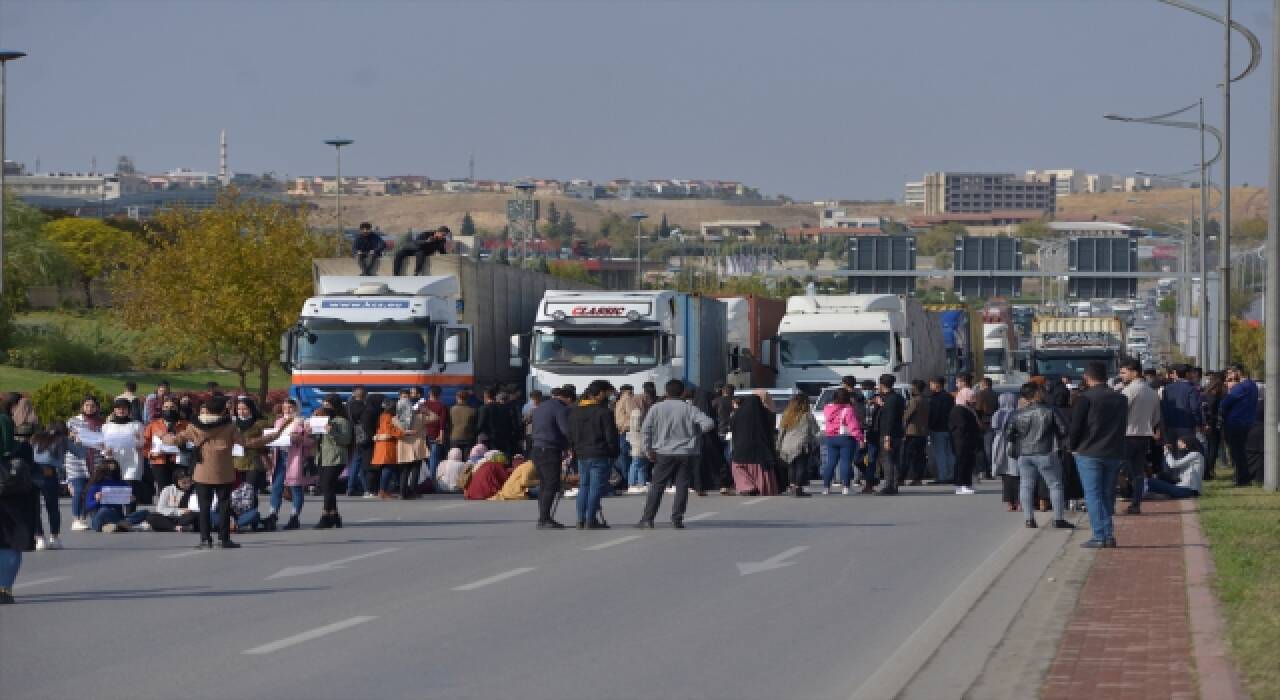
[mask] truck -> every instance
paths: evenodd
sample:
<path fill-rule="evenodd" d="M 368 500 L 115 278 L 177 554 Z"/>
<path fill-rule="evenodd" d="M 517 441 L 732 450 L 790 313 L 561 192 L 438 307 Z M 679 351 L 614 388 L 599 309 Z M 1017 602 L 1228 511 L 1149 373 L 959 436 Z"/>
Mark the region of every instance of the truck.
<path fill-rule="evenodd" d="M 402 387 L 440 385 L 449 402 L 459 389 L 523 381 L 523 372 L 508 363 L 505 350 L 509 334 L 532 326 L 538 301 L 547 289 L 592 289 L 591 285 L 505 265 L 478 262 L 459 255 L 435 255 L 428 258 L 423 276 L 391 276 L 391 259 L 383 256 L 372 276 L 360 276 L 358 266 L 352 258 L 325 258 L 313 260 L 315 295 L 304 302 L 298 321 L 282 339 L 281 363 L 291 375 L 290 395 L 308 412 L 318 406 L 323 395 L 332 392 L 347 397 L 354 386 L 365 386 L 370 392 L 394 394 Z"/>
<path fill-rule="evenodd" d="M 882 374 L 893 374 L 899 384 L 918 379 L 928 379 L 943 372 L 946 363 L 940 330 L 927 316 L 919 301 L 904 295 L 879 294 L 823 295 L 809 294 L 789 298 L 776 338 L 766 343 L 762 353 L 777 370 L 776 388 L 796 388 L 810 396 L 818 396 L 823 388 L 840 383 L 842 376 L 853 376 L 860 380 L 877 379 Z"/>
<path fill-rule="evenodd" d="M 1118 373 L 1118 363 L 1126 351 L 1125 325 L 1116 316 L 1080 317 L 1040 316 L 1032 322 L 1032 344 L 1027 371 L 1047 378 L 1066 377 L 1078 381 L 1091 361 L 1101 361 L 1106 364 L 1109 377 Z"/>
<path fill-rule="evenodd" d="M 760 350 L 764 341 L 777 335 L 779 325 L 786 309 L 786 300 L 751 295 L 743 297 L 718 297 L 725 304 L 726 318 L 728 383 L 740 389 L 756 387 L 773 387 L 777 372 L 766 362 L 761 360 Z"/>
<path fill-rule="evenodd" d="M 974 371 L 973 352 L 975 344 L 972 339 L 969 322 L 969 311 L 963 305 L 953 304 L 931 304 L 924 307 L 934 326 L 940 333 L 944 349 L 944 367 L 940 374 L 948 378 L 948 387 L 954 387 L 954 378 L 961 373 Z"/>
<path fill-rule="evenodd" d="M 681 379 L 688 387 L 709 389 L 726 379 L 726 350 L 725 305 L 715 298 L 664 290 L 624 291 L 584 291 L 548 290 L 540 299 L 530 332 L 510 335 L 509 356 L 511 367 L 528 367 L 527 389 L 545 392 L 570 383 L 580 390 L 596 379 L 608 380 L 616 387 L 629 383 L 638 391 L 645 382 L 653 382 L 660 391 L 670 379 Z"/>
<path fill-rule="evenodd" d="M 983 333 L 982 374 L 997 384 L 1013 383 L 1017 366 L 1014 359 L 1019 348 L 1016 328 L 1013 322 L 1013 311 L 1007 302 L 1001 299 L 993 299 L 986 304 L 982 311 Z"/>

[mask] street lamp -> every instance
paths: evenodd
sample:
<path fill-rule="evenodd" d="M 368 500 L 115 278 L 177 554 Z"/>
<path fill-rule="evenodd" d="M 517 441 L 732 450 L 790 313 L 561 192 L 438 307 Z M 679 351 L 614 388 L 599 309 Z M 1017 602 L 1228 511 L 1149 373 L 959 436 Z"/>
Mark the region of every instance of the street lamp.
<path fill-rule="evenodd" d="M 642 243 L 642 221 L 648 217 L 646 213 L 638 211 L 631 214 L 631 218 L 635 221 L 637 226 L 636 231 L 637 258 L 636 261 L 636 288 L 639 289 L 643 279 L 641 247 Z"/>
<path fill-rule="evenodd" d="M 336 217 L 340 236 L 344 231 L 341 215 L 341 148 L 352 144 L 354 140 L 338 138 L 325 140 L 324 143 L 334 147 L 337 155 L 337 161 L 335 199 Z"/>
<path fill-rule="evenodd" d="M 521 237 L 520 258 L 520 265 L 523 266 L 527 255 L 527 244 L 536 232 L 536 219 L 533 202 L 533 195 L 536 188 L 534 183 L 527 181 L 516 183 L 515 188 L 525 196 L 524 231 Z"/>
<path fill-rule="evenodd" d="M 1231 211 L 1230 206 L 1231 170 L 1230 156 L 1231 146 L 1231 83 L 1242 79 L 1251 73 L 1261 62 L 1261 45 L 1256 36 L 1241 24 L 1232 20 L 1232 0 L 1225 0 L 1225 16 L 1220 16 L 1180 0 L 1160 0 L 1165 3 L 1194 13 L 1221 24 L 1224 30 L 1223 135 L 1221 139 L 1223 147 L 1224 172 L 1222 180 L 1224 197 L 1223 201 L 1222 224 L 1219 240 L 1219 286 L 1218 293 L 1219 321 L 1219 364 L 1230 363 L 1230 335 L 1229 300 Z M 1249 65 L 1236 76 L 1232 77 L 1231 56 L 1231 39 L 1233 30 L 1244 36 L 1250 45 L 1251 55 Z"/>
<path fill-rule="evenodd" d="M 10 61 L 19 59 L 27 55 L 23 52 L 0 50 L 0 293 L 3 293 L 3 271 L 4 251 L 3 247 L 4 217 L 4 169 L 5 147 L 5 108 L 4 93 L 6 64 Z"/>

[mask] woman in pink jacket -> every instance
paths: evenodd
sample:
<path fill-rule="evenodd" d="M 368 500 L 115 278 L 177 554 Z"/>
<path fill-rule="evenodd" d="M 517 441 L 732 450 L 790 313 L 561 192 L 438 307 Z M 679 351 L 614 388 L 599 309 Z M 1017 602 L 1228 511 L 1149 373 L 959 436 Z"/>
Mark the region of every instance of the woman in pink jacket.
<path fill-rule="evenodd" d="M 823 486 L 823 495 L 829 494 L 834 474 L 838 463 L 843 495 L 850 495 L 851 467 L 858 447 L 865 444 L 864 433 L 848 390 L 839 387 L 834 393 L 832 400 L 823 409 L 825 421 L 824 439 L 827 450 L 826 457 L 822 470 Z"/>
<path fill-rule="evenodd" d="M 264 523 L 270 531 L 274 529 L 278 520 L 278 512 L 282 504 L 284 487 L 289 486 L 292 493 L 291 516 L 283 530 L 300 528 L 299 516 L 303 506 L 305 488 L 311 481 L 305 474 L 305 463 L 315 446 L 315 441 L 310 432 L 308 422 L 300 415 L 296 401 L 289 399 L 281 405 L 282 414 L 274 423 L 274 431 L 263 441 L 270 441 L 283 434 L 289 436 L 289 448 L 273 448 L 271 454 L 271 510 Z"/>

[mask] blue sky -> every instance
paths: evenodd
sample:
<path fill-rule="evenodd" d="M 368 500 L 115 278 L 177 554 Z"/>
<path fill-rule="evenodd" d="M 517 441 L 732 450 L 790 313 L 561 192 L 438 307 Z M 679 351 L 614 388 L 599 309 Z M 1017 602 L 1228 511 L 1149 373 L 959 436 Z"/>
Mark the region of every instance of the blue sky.
<path fill-rule="evenodd" d="M 1196 164 L 1195 132 L 1106 122 L 1102 113 L 1153 114 L 1205 97 L 1210 120 L 1220 120 L 1221 26 L 1153 0 L 1080 0 L 836 2 L 324 2 L 248 2 L 0 0 L 0 46 L 30 53 L 8 70 L 8 158 L 47 170 L 86 170 L 95 155 L 101 167 L 128 153 L 142 170 L 216 169 L 218 130 L 228 129 L 232 170 L 296 175 L 332 173 L 333 153 L 321 140 L 343 135 L 357 142 L 344 153 L 344 174 L 464 176 L 473 151 L 479 178 L 553 177 L 680 177 L 736 179 L 797 197 L 900 197 L 902 182 L 934 169 L 1082 168 L 1091 172 L 1174 171 Z M 1264 67 L 1233 88 L 1233 182 L 1261 183 L 1266 174 L 1271 2 L 1235 0 L 1235 17 L 1264 39 Z M 1201 0 L 1204 7 L 1221 13 L 1221 0 Z M 1237 41 L 1238 66 L 1248 45 Z"/>

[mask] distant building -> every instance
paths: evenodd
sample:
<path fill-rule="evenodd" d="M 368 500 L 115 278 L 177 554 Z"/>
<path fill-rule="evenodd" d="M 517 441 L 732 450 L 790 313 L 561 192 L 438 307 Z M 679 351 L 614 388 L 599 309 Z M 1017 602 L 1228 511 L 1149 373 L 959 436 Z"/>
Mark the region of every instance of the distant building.
<path fill-rule="evenodd" d="M 840 208 L 825 202 L 821 210 L 819 224 L 820 228 L 883 228 L 886 221 L 883 217 L 850 216 L 846 208 Z"/>
<path fill-rule="evenodd" d="M 1051 222 L 1047 225 L 1057 235 L 1072 237 L 1102 237 L 1115 236 L 1135 238 L 1149 235 L 1149 229 L 1122 223 L 1102 221 L 1064 221 L 1060 222 Z"/>
<path fill-rule="evenodd" d="M 903 205 L 923 208 L 925 205 L 925 185 L 924 181 L 918 181 L 905 183 L 904 196 Z"/>
<path fill-rule="evenodd" d="M 936 226 L 951 224 L 959 224 L 965 227 L 969 234 L 974 236 L 993 235 L 1014 235 L 1019 225 L 1044 218 L 1044 212 L 1029 211 L 997 211 L 982 213 L 955 213 L 917 216 L 908 218 L 908 229 L 916 233 L 922 233 Z"/>
<path fill-rule="evenodd" d="M 771 227 L 761 220 L 720 220 L 722 221 L 701 222 L 701 236 L 704 241 L 720 241 L 728 239 L 755 240 L 760 231 Z"/>
<path fill-rule="evenodd" d="M 876 226 L 866 227 L 841 226 L 837 227 L 794 227 L 785 229 L 784 234 L 789 243 L 813 242 L 823 242 L 835 238 L 846 238 L 855 236 L 886 235 L 884 230 L 877 224 Z"/>
<path fill-rule="evenodd" d="M 1084 171 L 1076 169 L 1054 169 L 1049 170 L 1027 170 L 1025 179 L 1042 182 L 1049 182 L 1052 177 L 1056 184 L 1055 193 L 1058 197 L 1081 193 L 1086 191 L 1088 175 Z"/>
<path fill-rule="evenodd" d="M 1045 212 L 1051 215 L 1056 211 L 1056 178 L 1050 176 L 1046 182 L 1018 178 L 1012 173 L 944 172 L 926 173 L 924 180 L 925 199 L 924 214 L 929 215 L 948 213 L 982 213 L 1000 210 L 1035 210 Z"/>
<path fill-rule="evenodd" d="M 1085 192 L 1090 193 L 1100 193 L 1112 191 L 1114 178 L 1110 175 L 1100 174 L 1088 174 L 1086 178 Z"/>
<path fill-rule="evenodd" d="M 3 173 L 6 177 L 26 174 L 25 164 L 8 160 L 4 160 L 2 165 Z"/>
<path fill-rule="evenodd" d="M 113 200 L 123 196 L 147 191 L 150 187 L 145 178 L 129 175 L 81 173 L 46 173 L 31 175 L 7 175 L 5 181 L 6 191 L 23 198 L 56 199 Z"/>

